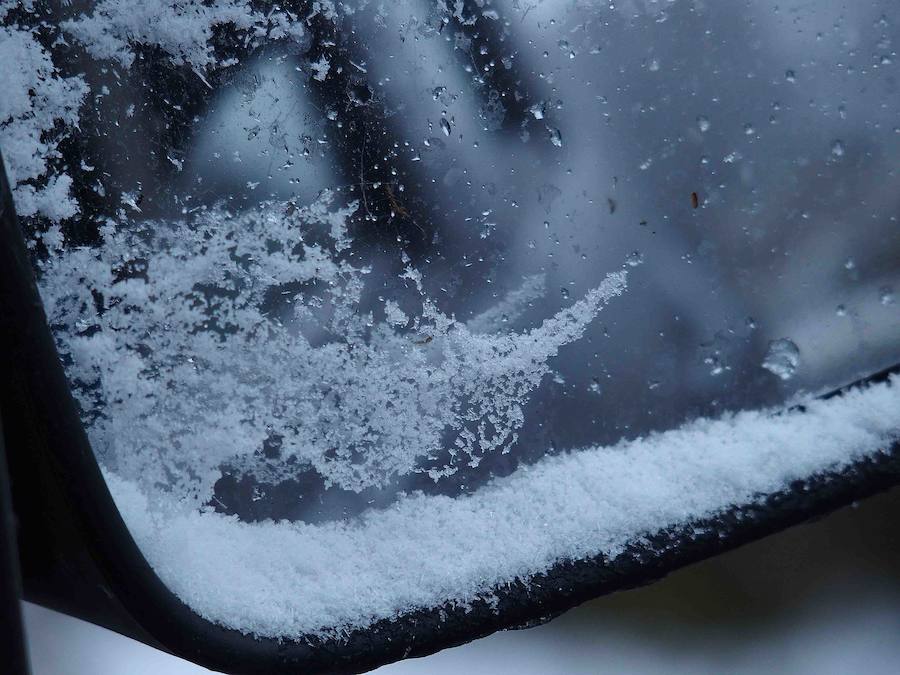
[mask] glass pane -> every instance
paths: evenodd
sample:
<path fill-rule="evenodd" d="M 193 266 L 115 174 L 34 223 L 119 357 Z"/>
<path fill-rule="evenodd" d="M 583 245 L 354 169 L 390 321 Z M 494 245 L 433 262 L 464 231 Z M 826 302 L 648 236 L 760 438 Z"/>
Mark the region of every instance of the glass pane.
<path fill-rule="evenodd" d="M 215 4 L 101 0 L 83 7 L 0 6 L 4 90 L 13 94 L 0 103 L 0 144 L 32 248 L 46 309 L 95 451 L 134 534 L 165 582 L 203 616 L 246 632 L 281 637 L 359 627 L 403 612 L 491 596 L 491 587 L 540 572 L 559 560 L 616 553 L 634 537 L 711 513 L 881 448 L 897 425 L 897 388 L 883 385 L 849 399 L 809 405 L 809 415 L 730 412 L 776 409 L 900 362 L 900 197 L 896 3 L 652 1 L 600 4 L 574 0 L 292 3 L 262 11 L 241 0 Z"/>

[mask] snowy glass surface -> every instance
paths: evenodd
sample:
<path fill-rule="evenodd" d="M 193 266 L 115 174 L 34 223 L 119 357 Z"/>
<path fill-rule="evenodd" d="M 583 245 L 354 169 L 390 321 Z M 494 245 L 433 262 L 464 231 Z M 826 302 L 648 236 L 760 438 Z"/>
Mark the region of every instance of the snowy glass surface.
<path fill-rule="evenodd" d="M 561 559 L 614 553 L 641 533 L 704 515 L 883 448 L 900 419 L 897 388 L 888 386 L 781 417 L 768 412 L 900 362 L 900 85 L 897 80 L 900 10 L 895 2 L 631 0 L 613 4 L 568 0 L 290 2 L 262 9 L 247 2 L 103 0 L 66 6 L 0 1 L 2 75 L 0 146 L 32 247 L 46 309 L 96 453 L 136 537 L 163 578 L 202 615 L 227 625 L 264 635 L 292 635 L 366 623 L 414 608 L 483 597 L 494 583 L 531 576 Z M 225 599 L 209 590 L 221 582 L 247 588 L 246 598 Z M 425 568 L 419 577 L 395 573 L 412 558 Z M 277 593 L 279 606 L 250 604 Z M 255 563 L 254 578 L 231 578 Z"/>

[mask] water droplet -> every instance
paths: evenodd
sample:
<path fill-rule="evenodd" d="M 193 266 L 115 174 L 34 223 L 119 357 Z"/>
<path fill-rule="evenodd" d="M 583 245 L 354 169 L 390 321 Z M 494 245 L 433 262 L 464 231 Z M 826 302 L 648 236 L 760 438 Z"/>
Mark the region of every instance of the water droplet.
<path fill-rule="evenodd" d="M 548 131 L 551 143 L 557 147 L 562 147 L 562 139 L 561 134 L 559 130 L 555 128 L 549 128 L 548 126 Z"/>
<path fill-rule="evenodd" d="M 856 266 L 855 260 L 851 257 L 846 260 L 844 264 L 844 268 L 847 270 L 853 270 L 857 267 Z"/>
<path fill-rule="evenodd" d="M 796 76 L 795 71 L 789 69 L 785 73 L 785 77 L 788 83 L 794 83 L 796 80 Z"/>
<path fill-rule="evenodd" d="M 843 142 L 840 140 L 834 140 L 831 146 L 831 151 L 832 155 L 836 157 L 840 157 L 844 156 L 845 152 L 845 148 Z"/>
<path fill-rule="evenodd" d="M 782 380 L 787 381 L 793 377 L 800 362 L 800 350 L 794 342 L 785 338 L 769 341 L 768 350 L 761 366 L 776 375 Z"/>
<path fill-rule="evenodd" d="M 708 131 L 711 125 L 709 119 L 703 115 L 697 117 L 697 122 L 699 130 L 704 133 Z"/>
<path fill-rule="evenodd" d="M 593 377 L 591 384 L 589 386 L 589 390 L 593 393 L 597 395 L 602 394 L 602 388 L 598 379 Z"/>
<path fill-rule="evenodd" d="M 441 118 L 440 122 L 440 126 L 445 136 L 450 136 L 451 132 L 451 126 L 449 122 L 446 118 Z"/>
<path fill-rule="evenodd" d="M 895 300 L 895 296 L 893 288 L 889 286 L 884 286 L 879 289 L 879 293 L 880 303 L 886 306 L 894 304 Z"/>
<path fill-rule="evenodd" d="M 842 317 L 846 316 L 847 312 L 846 306 L 842 304 L 841 304 L 837 306 L 836 310 L 836 314 L 838 317 Z"/>
<path fill-rule="evenodd" d="M 564 287 L 563 286 L 560 290 L 563 299 L 567 299 L 571 296 L 568 289 Z"/>
<path fill-rule="evenodd" d="M 755 129 L 753 125 L 749 123 L 748 123 L 744 125 L 744 134 L 748 136 L 750 136 L 754 134 L 755 133 Z"/>
<path fill-rule="evenodd" d="M 652 59 L 649 64 L 647 69 L 651 72 L 658 72 L 660 69 L 660 64 L 658 60 L 656 59 Z"/>
<path fill-rule="evenodd" d="M 634 251 L 626 257 L 626 264 L 630 267 L 636 267 L 643 263 L 643 254 L 639 251 Z"/>

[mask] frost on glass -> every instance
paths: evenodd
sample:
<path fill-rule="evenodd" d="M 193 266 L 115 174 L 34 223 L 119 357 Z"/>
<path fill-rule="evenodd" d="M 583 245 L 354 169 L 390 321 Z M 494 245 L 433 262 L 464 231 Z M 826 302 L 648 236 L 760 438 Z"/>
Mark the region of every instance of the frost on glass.
<path fill-rule="evenodd" d="M 900 117 L 896 47 L 900 13 L 893 3 L 632 1 L 610 4 L 564 0 L 286 2 L 101 0 L 80 5 L 0 0 L 0 146 L 58 348 L 95 452 L 133 534 L 162 579 L 199 614 L 230 627 L 275 638 L 344 631 L 420 608 L 492 598 L 493 587 L 545 571 L 559 560 L 616 554 L 646 533 L 711 514 L 884 449 L 897 435 L 900 395 L 891 381 L 844 398 L 807 400 L 900 360 L 900 223 Z"/>

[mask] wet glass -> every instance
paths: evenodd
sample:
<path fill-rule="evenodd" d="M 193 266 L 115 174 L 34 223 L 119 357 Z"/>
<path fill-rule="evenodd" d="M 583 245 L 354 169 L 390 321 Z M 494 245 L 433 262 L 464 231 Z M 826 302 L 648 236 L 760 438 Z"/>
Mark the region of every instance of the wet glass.
<path fill-rule="evenodd" d="M 824 392 L 900 361 L 900 96 L 896 47 L 900 14 L 892 2 L 616 2 L 496 0 L 492 2 L 348 2 L 331 10 L 285 4 L 283 15 L 218 24 L 187 46 L 161 22 L 141 32 L 110 11 L 103 21 L 66 25 L 41 34 L 62 76 L 79 77 L 89 86 L 77 123 L 65 123 L 53 172 L 68 176 L 79 215 L 55 221 L 39 210 L 26 220 L 50 318 L 99 461 L 108 471 L 166 495 L 246 521 L 346 522 L 412 494 L 462 496 L 552 455 L 671 429 L 698 417 L 783 404 L 800 392 Z"/>

